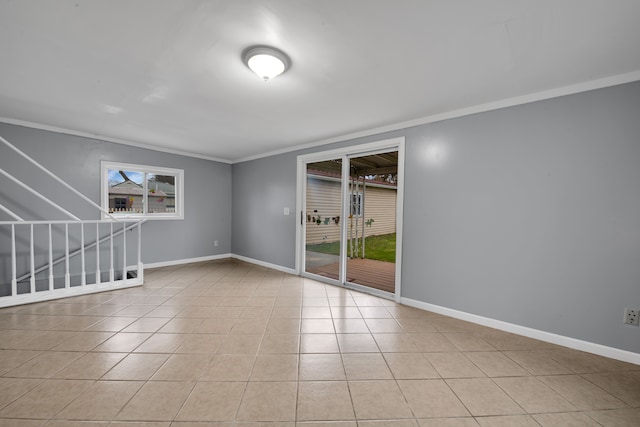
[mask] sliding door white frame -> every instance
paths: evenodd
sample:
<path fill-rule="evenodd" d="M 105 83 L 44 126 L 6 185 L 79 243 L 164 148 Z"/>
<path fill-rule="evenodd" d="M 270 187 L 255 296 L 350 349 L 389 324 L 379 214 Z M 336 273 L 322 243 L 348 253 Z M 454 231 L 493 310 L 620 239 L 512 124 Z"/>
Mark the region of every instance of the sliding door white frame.
<path fill-rule="evenodd" d="M 401 290 L 401 270 L 403 229 L 402 225 L 403 213 L 405 137 L 390 139 L 297 156 L 297 186 L 296 209 L 297 220 L 296 233 L 296 252 L 295 269 L 297 274 L 308 277 L 304 270 L 305 260 L 305 246 L 306 220 L 304 222 L 306 193 L 306 174 L 307 164 L 322 161 L 340 158 L 342 162 L 343 174 L 342 184 L 343 218 L 347 217 L 348 204 L 345 202 L 348 191 L 348 179 L 343 178 L 349 176 L 349 159 L 381 152 L 398 151 L 398 179 L 396 213 L 396 246 L 395 287 L 394 298 L 396 302 L 400 302 Z M 346 245 L 342 244 L 340 258 L 341 262 L 340 275 L 340 281 L 324 278 L 329 283 L 342 286 L 346 284 L 344 273 L 346 269 L 346 257 L 344 253 Z M 342 230 L 342 242 L 346 241 L 346 228 L 343 221 Z M 369 288 L 361 286 L 355 286 L 360 290 L 376 293 Z"/>

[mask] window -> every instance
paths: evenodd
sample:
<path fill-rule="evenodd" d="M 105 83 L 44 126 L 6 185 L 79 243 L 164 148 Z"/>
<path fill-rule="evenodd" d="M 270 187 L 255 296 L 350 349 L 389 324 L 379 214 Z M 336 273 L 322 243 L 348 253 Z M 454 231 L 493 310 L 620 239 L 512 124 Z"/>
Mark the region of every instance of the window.
<path fill-rule="evenodd" d="M 350 194 L 351 199 L 350 210 L 350 214 L 353 216 L 357 217 L 361 217 L 362 215 L 362 194 L 361 192 L 355 193 L 355 192 Z"/>
<path fill-rule="evenodd" d="M 101 194 L 102 206 L 116 217 L 160 219 L 183 219 L 184 215 L 183 208 L 183 178 L 184 174 L 183 170 L 122 163 L 107 162 L 103 161 L 101 165 Z"/>
<path fill-rule="evenodd" d="M 109 201 L 114 200 L 114 205 L 112 209 L 111 202 L 109 207 L 110 208 L 110 212 L 119 211 L 124 211 L 126 208 L 126 203 L 127 199 L 125 198 L 114 198 Z"/>

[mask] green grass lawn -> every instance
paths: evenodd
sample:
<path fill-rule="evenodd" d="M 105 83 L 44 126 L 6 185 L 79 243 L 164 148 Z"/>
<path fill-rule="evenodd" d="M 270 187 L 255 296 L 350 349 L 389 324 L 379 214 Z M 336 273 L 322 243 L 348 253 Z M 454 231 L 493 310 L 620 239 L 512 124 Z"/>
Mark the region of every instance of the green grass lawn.
<path fill-rule="evenodd" d="M 395 262 L 396 233 L 373 236 L 366 237 L 365 242 L 365 258 L 370 259 L 391 262 Z M 310 245 L 305 248 L 309 251 L 337 255 L 339 255 L 340 246 L 338 241 L 334 242 Z M 350 250 L 350 245 L 348 242 L 347 249 L 348 254 Z"/>

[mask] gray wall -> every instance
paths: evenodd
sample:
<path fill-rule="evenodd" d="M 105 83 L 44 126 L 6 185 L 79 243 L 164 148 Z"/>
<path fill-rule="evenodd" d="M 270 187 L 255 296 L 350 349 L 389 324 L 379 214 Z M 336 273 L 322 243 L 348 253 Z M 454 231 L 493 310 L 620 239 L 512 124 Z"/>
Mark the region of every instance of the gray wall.
<path fill-rule="evenodd" d="M 294 268 L 296 216 L 282 217 L 282 207 L 295 205 L 296 155 L 405 135 L 406 141 L 402 296 L 433 304 L 591 342 L 640 353 L 640 328 L 621 324 L 624 306 L 640 309 L 640 82 L 632 83 L 416 127 L 327 146 L 233 165 L 233 253 L 288 267 Z"/>
<path fill-rule="evenodd" d="M 143 262 L 151 263 L 200 257 L 229 253 L 231 249 L 231 166 L 227 164 L 149 150 L 113 143 L 0 123 L 0 135 L 29 155 L 96 202 L 100 203 L 100 161 L 104 160 L 183 169 L 185 184 L 185 201 L 184 220 L 158 220 L 146 222 L 143 227 Z M 8 149 L 0 147 L 0 167 L 10 172 L 83 219 L 98 219 L 99 215 L 96 209 L 72 195 L 67 189 L 54 182 Z M 14 210 L 26 219 L 67 219 L 63 215 L 55 213 L 51 208 L 25 193 L 9 182 L 4 177 L 0 177 L 0 202 Z M 0 213 L 0 220 L 11 220 L 4 213 Z M 219 240 L 219 247 L 214 246 L 214 240 Z"/>
<path fill-rule="evenodd" d="M 232 181 L 233 193 L 232 253 L 289 268 L 295 268 L 295 227 L 297 216 L 295 211 L 296 203 L 296 154 L 285 154 L 280 156 L 269 157 L 253 161 L 233 165 Z M 283 215 L 285 206 L 290 209 L 290 216 Z"/>

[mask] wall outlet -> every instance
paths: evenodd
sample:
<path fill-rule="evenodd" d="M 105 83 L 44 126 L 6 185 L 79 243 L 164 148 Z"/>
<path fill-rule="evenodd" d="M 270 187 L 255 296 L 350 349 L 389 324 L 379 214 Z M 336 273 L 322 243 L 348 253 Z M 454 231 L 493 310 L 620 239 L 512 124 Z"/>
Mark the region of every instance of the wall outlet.
<path fill-rule="evenodd" d="M 627 308 L 625 308 L 624 317 L 624 323 L 632 325 L 639 326 L 640 316 L 640 310 L 636 310 Z"/>
<path fill-rule="evenodd" d="M 214 246 L 216 247 L 220 244 L 219 243 L 216 239 L 214 242 Z"/>

